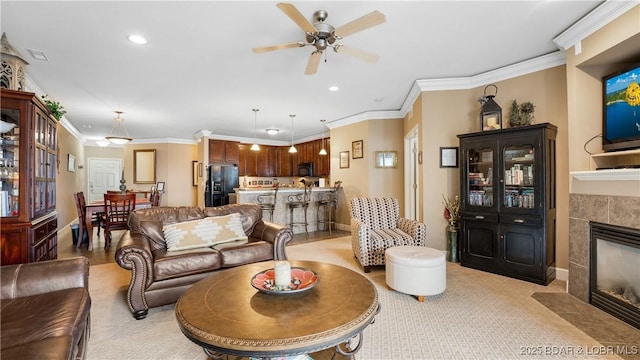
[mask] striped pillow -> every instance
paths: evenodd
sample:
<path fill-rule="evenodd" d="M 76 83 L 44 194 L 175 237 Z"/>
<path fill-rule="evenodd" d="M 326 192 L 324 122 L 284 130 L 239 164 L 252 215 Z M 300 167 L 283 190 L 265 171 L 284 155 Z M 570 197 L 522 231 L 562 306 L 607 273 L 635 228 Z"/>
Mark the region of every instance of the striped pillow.
<path fill-rule="evenodd" d="M 176 223 L 163 226 L 164 237 L 166 242 L 168 251 L 174 251 L 192 249 L 197 248 L 210 247 L 217 244 L 239 240 L 247 240 L 247 237 L 243 229 L 239 214 L 233 213 L 228 215 L 216 217 L 208 217 L 196 220 Z"/>

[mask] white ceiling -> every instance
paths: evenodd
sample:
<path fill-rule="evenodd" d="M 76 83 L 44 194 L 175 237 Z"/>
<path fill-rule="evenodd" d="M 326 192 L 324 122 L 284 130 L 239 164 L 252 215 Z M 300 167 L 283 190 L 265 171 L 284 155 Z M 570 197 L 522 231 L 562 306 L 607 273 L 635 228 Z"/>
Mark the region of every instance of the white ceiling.
<path fill-rule="evenodd" d="M 0 3 L 1 28 L 12 45 L 30 64 L 27 68 L 28 77 L 52 99 L 60 102 L 67 111 L 65 117 L 92 146 L 94 137 L 105 137 L 112 129 L 115 110 L 123 111 L 126 130 L 138 141 L 161 139 L 193 139 L 196 132 L 203 129 L 211 131 L 214 137 L 239 137 L 251 142 L 254 136 L 254 108 L 260 109 L 257 116 L 258 143 L 287 143 L 291 138 L 290 114 L 296 114 L 294 132 L 295 140 L 320 136 L 322 129 L 320 118 L 331 124 L 366 112 L 399 111 L 416 80 L 469 77 L 558 51 L 553 39 L 599 5 L 602 1 L 299 1 L 293 3 L 309 20 L 315 10 L 323 9 L 329 12 L 327 23 L 337 27 L 377 9 L 386 16 L 386 22 L 342 39 L 343 44 L 377 54 L 381 60 L 374 64 L 328 50 L 315 75 L 303 75 L 311 47 L 287 49 L 259 54 L 252 53 L 251 48 L 305 40 L 303 31 L 270 1 L 65 1 L 4 1 Z M 135 45 L 126 39 L 133 32 L 148 38 L 148 45 Z M 34 60 L 27 49 L 44 51 L 49 61 Z M 270 136 L 263 131 L 268 128 L 280 128 L 280 135 Z M 330 85 L 340 86 L 338 93 L 327 91 Z"/>

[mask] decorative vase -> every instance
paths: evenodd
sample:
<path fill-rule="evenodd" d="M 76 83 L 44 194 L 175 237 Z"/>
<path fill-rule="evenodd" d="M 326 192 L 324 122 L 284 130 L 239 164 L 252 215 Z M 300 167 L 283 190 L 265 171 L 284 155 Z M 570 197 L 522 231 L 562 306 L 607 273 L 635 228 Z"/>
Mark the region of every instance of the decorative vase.
<path fill-rule="evenodd" d="M 457 225 L 455 221 L 451 221 L 447 228 L 447 260 L 454 263 L 458 262 L 458 232 Z"/>

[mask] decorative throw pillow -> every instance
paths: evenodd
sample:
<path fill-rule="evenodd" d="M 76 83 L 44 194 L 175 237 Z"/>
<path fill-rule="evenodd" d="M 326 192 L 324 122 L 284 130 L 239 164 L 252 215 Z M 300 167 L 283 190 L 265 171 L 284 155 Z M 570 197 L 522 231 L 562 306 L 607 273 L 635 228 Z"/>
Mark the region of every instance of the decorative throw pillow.
<path fill-rule="evenodd" d="M 216 244 L 247 239 L 243 229 L 239 214 L 234 213 L 228 215 L 216 217 L 208 217 L 201 219 L 171 224 L 163 227 L 164 236 L 167 246 L 167 251 L 173 251 L 191 249 L 197 248 L 210 247 Z"/>

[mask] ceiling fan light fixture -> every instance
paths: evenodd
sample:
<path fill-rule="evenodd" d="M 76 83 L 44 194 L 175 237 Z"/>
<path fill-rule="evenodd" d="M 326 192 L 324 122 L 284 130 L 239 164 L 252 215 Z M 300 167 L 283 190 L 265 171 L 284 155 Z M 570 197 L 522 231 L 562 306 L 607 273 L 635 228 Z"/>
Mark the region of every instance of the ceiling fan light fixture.
<path fill-rule="evenodd" d="M 266 129 L 266 132 L 270 135 L 275 135 L 279 133 L 279 129 Z"/>
<path fill-rule="evenodd" d="M 115 123 L 109 135 L 105 139 L 115 144 L 121 145 L 127 143 L 132 140 L 123 124 L 124 119 L 121 116 L 123 112 L 119 111 L 115 111 L 116 115 L 116 118 L 114 118 Z"/>
<path fill-rule="evenodd" d="M 254 113 L 254 142 L 252 146 L 251 145 L 250 150 L 255 151 L 259 151 L 260 149 L 259 145 L 257 143 L 257 130 L 256 126 L 257 120 L 257 112 L 260 110 L 256 108 L 252 109 L 252 110 Z"/>

